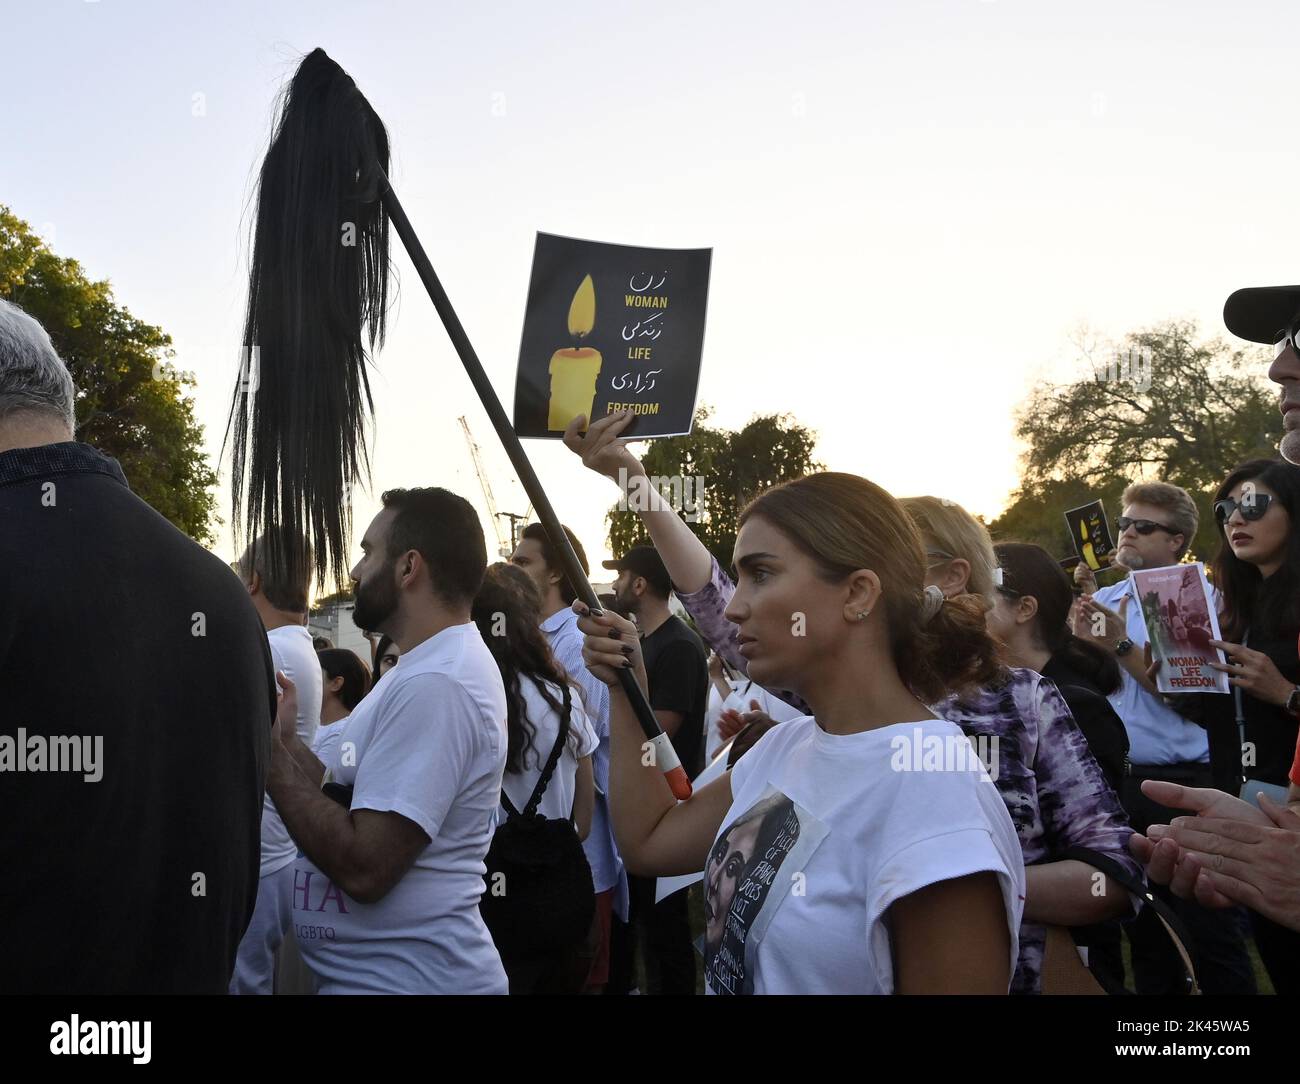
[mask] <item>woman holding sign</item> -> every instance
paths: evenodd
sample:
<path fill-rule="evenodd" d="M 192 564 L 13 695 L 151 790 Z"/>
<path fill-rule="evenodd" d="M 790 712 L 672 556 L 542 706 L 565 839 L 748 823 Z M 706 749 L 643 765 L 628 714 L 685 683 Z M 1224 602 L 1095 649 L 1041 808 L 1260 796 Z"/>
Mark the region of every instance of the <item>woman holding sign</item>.
<path fill-rule="evenodd" d="M 1103 853 L 1137 877 L 1141 869 L 1127 852 L 1127 821 L 1066 705 L 1051 683 L 1034 672 L 999 668 L 934 701 L 935 711 L 989 751 L 995 785 L 1016 825 L 1030 884 L 1013 993 L 1038 993 L 1046 933 L 1042 923 L 1078 926 L 1103 921 L 1129 909 L 1129 896 L 1116 886 L 1100 896 L 1091 891 L 1093 870 L 1082 862 L 1055 859 L 1072 845 Z M 756 674 L 738 641 L 743 635 L 731 617 L 732 582 L 680 516 L 651 492 L 652 508 L 638 512 L 671 575 L 679 597 L 707 641 L 732 664 L 794 703 L 802 703 L 797 690 Z M 986 530 L 956 504 L 932 498 L 917 498 L 900 505 L 927 549 L 923 583 L 949 601 L 988 608 L 993 593 L 996 562 Z M 631 419 L 614 416 L 595 422 L 585 440 L 571 423 L 565 442 L 592 470 L 625 483 L 645 476 L 643 466 L 617 438 Z M 787 629 L 796 630 L 788 613 Z"/>
<path fill-rule="evenodd" d="M 1255 803 L 1260 789 L 1276 788 L 1269 795 L 1283 804 L 1300 725 L 1300 657 L 1296 651 L 1300 629 L 1300 530 L 1295 529 L 1300 511 L 1300 467 L 1276 460 L 1253 460 L 1233 470 L 1215 494 L 1214 511 L 1223 538 L 1213 565 L 1213 580 L 1218 593 L 1222 641 L 1211 641 L 1227 655 L 1227 665 L 1211 664 L 1228 674 L 1233 696 L 1184 695 L 1178 708 L 1207 728 L 1216 782 L 1222 789 Z M 1278 993 L 1300 992 L 1300 935 L 1251 912 L 1257 947 Z"/>
<path fill-rule="evenodd" d="M 668 877 L 704 870 L 706 984 L 711 993 L 1005 993 L 1014 970 L 1024 885 L 1020 847 L 1009 815 L 962 731 L 927 710 L 925 703 L 996 668 L 995 651 L 976 600 L 949 599 L 924 587 L 925 563 L 919 535 L 893 498 L 867 480 L 845 474 L 820 474 L 775 486 L 742 512 L 735 550 L 739 579 L 726 611 L 739 630 L 740 650 L 755 681 L 798 692 L 814 713 L 773 728 L 725 775 L 678 804 L 643 755 L 643 736 L 615 679 L 617 667 L 630 667 L 645 681 L 634 625 L 610 612 L 588 613 L 579 601 L 587 667 L 611 688 L 611 802 L 618 843 L 630 870 Z M 932 771 L 913 768 L 923 749 L 940 755 Z"/>

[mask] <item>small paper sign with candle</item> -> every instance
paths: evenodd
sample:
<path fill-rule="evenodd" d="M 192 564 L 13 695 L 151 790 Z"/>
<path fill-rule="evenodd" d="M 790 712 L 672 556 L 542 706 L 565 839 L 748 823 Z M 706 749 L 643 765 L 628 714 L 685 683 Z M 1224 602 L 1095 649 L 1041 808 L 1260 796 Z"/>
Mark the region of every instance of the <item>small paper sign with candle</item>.
<path fill-rule="evenodd" d="M 584 415 L 589 422 L 628 408 L 635 417 L 623 435 L 639 439 L 689 434 L 692 427 L 701 361 L 712 249 L 680 250 L 640 248 L 538 233 L 518 362 L 513 421 L 518 436 L 558 439 L 575 415 Z"/>
<path fill-rule="evenodd" d="M 1114 547 L 1102 502 L 1098 500 L 1083 506 L 1067 510 L 1065 516 L 1072 543 L 1078 555 L 1078 560 L 1068 560 L 1061 563 L 1072 566 L 1082 560 L 1093 572 L 1108 567 Z"/>

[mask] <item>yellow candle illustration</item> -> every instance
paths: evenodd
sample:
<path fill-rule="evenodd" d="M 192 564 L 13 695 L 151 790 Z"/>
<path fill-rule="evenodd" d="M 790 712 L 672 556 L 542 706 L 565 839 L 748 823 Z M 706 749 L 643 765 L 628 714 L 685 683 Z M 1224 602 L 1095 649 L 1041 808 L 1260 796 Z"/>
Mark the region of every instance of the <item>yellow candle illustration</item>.
<path fill-rule="evenodd" d="M 1085 520 L 1080 520 L 1079 526 L 1082 543 L 1082 557 L 1091 570 L 1100 570 L 1101 566 L 1096 556 L 1093 544 L 1089 539 L 1089 531 Z"/>
<path fill-rule="evenodd" d="M 602 354 L 593 348 L 577 347 L 557 350 L 552 356 L 549 367 L 551 377 L 548 425 L 549 431 L 563 431 L 574 417 L 580 414 L 585 415 L 589 424 L 595 396 L 597 378 L 602 364 Z M 589 273 L 577 288 L 569 310 L 568 325 L 569 334 L 580 340 L 590 333 L 594 327 L 596 302 L 593 282 Z"/>

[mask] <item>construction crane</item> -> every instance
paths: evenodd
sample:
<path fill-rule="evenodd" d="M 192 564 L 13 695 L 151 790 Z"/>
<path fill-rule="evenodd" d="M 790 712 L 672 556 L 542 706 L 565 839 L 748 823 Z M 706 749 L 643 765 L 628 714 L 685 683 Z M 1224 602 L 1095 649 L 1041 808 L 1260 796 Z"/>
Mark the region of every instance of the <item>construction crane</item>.
<path fill-rule="evenodd" d="M 482 463 L 480 451 L 469 427 L 466 417 L 462 416 L 458 419 L 464 432 L 476 473 L 481 485 L 497 542 L 499 556 L 508 559 L 514 551 L 516 541 L 514 528 L 517 517 L 527 519 L 527 513 L 522 517 L 518 517 L 513 514 L 498 512 L 487 474 Z M 505 517 L 511 518 L 511 531 L 508 540 L 500 520 Z"/>

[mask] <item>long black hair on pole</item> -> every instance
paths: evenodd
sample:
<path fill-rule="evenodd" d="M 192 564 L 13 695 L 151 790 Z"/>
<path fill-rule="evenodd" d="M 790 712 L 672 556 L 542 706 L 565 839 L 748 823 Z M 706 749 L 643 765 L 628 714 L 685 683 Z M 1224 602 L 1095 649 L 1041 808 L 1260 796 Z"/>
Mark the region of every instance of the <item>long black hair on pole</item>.
<path fill-rule="evenodd" d="M 318 577 L 341 580 L 346 568 L 351 484 L 367 466 L 364 426 L 372 405 L 365 370 L 364 328 L 373 348 L 382 342 L 387 294 L 389 222 L 390 218 L 533 505 L 576 595 L 592 609 L 600 605 L 454 310 L 387 177 L 389 150 L 385 127 L 346 72 L 317 48 L 305 58 L 286 91 L 278 124 L 261 174 L 245 345 L 258 348 L 253 380 L 241 380 L 232 405 L 234 522 L 253 536 L 269 525 L 289 537 L 308 536 Z M 620 669 L 618 678 L 675 796 L 685 799 L 691 792 L 690 782 L 632 672 Z"/>
<path fill-rule="evenodd" d="M 373 408 L 366 368 L 368 354 L 384 341 L 389 270 L 387 214 L 379 197 L 390 157 L 386 127 L 347 74 L 318 47 L 304 59 L 283 94 L 274 132 L 259 178 L 242 361 L 225 436 L 232 446 L 232 499 L 234 528 L 253 540 L 268 529 L 285 538 L 301 538 L 311 546 L 276 548 L 265 556 L 270 576 L 299 583 L 313 571 L 319 581 L 342 585 L 347 570 L 352 485 L 369 472 L 366 427 Z"/>

